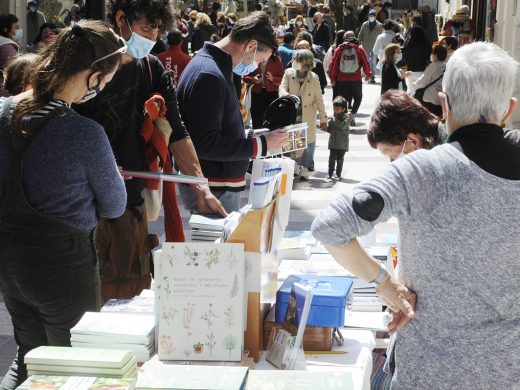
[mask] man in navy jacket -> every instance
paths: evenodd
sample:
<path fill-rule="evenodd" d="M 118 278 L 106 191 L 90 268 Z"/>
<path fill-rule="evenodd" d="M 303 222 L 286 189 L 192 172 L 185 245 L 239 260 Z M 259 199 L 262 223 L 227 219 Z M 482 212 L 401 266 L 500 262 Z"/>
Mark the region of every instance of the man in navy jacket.
<path fill-rule="evenodd" d="M 206 43 L 185 69 L 179 81 L 178 90 L 178 99 L 181 115 L 197 151 L 204 176 L 208 178 L 211 191 L 222 203 L 228 212 L 240 209 L 240 194 L 246 187 L 245 175 L 250 159 L 268 155 L 269 150 L 280 149 L 287 136 L 284 133 L 272 132 L 265 135 L 250 137 L 246 134 L 241 114 L 236 90 L 233 84 L 233 73 L 244 76 L 254 71 L 260 63 L 267 60 L 277 46 L 275 36 L 267 14 L 263 12 L 257 12 L 239 20 L 233 28 L 228 36 L 214 44 Z M 188 188 L 181 185 L 180 189 L 186 209 L 196 210 L 196 203 Z"/>

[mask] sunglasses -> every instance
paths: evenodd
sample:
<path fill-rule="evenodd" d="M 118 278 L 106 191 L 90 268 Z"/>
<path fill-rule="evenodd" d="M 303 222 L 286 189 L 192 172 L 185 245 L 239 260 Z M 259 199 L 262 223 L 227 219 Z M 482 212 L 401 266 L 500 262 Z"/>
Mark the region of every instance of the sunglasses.
<path fill-rule="evenodd" d="M 113 52 L 94 61 L 90 66 L 92 68 L 95 64 L 113 56 L 118 54 L 122 54 L 126 53 L 127 49 L 127 44 L 124 38 L 123 38 L 119 36 L 118 38 L 118 42 L 122 45 L 120 48 Z"/>

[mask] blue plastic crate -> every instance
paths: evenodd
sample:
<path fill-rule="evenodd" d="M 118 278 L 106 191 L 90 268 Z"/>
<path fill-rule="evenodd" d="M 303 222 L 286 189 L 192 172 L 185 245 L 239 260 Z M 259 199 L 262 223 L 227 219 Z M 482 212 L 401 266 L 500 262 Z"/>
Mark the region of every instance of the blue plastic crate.
<path fill-rule="evenodd" d="M 343 277 L 305 275 L 299 276 L 295 275 L 290 275 L 277 292 L 276 301 L 275 319 L 277 323 L 283 323 L 287 308 L 289 298 L 293 284 L 296 282 L 313 286 L 313 299 L 307 323 L 307 326 L 334 327 L 343 327 L 345 318 L 345 308 L 351 296 L 353 281 L 349 278 Z"/>

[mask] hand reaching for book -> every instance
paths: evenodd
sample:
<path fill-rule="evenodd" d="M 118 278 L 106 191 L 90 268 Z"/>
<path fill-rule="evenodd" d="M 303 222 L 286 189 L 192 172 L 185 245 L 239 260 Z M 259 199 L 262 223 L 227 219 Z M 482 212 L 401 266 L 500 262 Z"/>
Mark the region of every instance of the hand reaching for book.
<path fill-rule="evenodd" d="M 405 286 L 400 283 L 396 280 L 387 275 L 383 282 L 375 290 L 385 304 L 387 304 L 392 313 L 392 320 L 388 325 L 388 331 L 390 335 L 394 334 L 398 329 L 404 327 L 411 319 L 415 317 L 416 298 L 416 294 Z"/>

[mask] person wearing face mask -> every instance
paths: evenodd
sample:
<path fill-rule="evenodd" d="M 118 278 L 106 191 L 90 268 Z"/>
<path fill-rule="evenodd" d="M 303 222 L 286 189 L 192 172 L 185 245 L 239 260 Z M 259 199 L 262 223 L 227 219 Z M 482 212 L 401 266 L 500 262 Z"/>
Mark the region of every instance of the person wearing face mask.
<path fill-rule="evenodd" d="M 396 64 L 402 59 L 401 48 L 398 44 L 393 44 L 393 43 L 386 46 L 384 53 L 382 70 L 381 75 L 381 94 L 385 93 L 387 90 L 394 89 L 400 90 L 402 91 L 406 89 L 405 79 L 411 75 L 411 71 L 404 71 L 396 67 Z"/>
<path fill-rule="evenodd" d="M 422 90 L 424 96 L 413 96 L 417 99 L 431 112 L 441 118 L 442 118 L 442 111 L 438 94 L 442 89 L 442 81 L 446 65 L 447 51 L 442 45 L 436 45 L 433 49 L 431 57 L 431 62 L 427 67 L 424 72 L 413 84 L 415 91 Z"/>
<path fill-rule="evenodd" d="M 288 31 L 291 32 L 296 36 L 298 36 L 300 32 L 304 31 L 308 31 L 308 26 L 304 23 L 304 19 L 302 15 L 297 15 L 293 23 L 290 24 Z"/>
<path fill-rule="evenodd" d="M 19 48 L 19 44 L 14 40 L 20 40 L 23 35 L 23 31 L 20 27 L 18 18 L 12 14 L 2 14 L 0 17 L 0 70 L 1 72 L 13 58 L 18 54 Z"/>
<path fill-rule="evenodd" d="M 386 20 L 383 25 L 383 32 L 377 37 L 372 50 L 373 54 L 377 57 L 378 61 L 376 68 L 381 70 L 383 63 L 384 51 L 387 45 L 393 42 L 396 35 L 397 23 L 392 20 Z"/>
<path fill-rule="evenodd" d="M 372 114 L 367 134 L 367 138 L 371 147 L 378 150 L 383 155 L 388 158 L 391 162 L 416 150 L 423 149 L 430 149 L 445 142 L 447 138 L 447 131 L 440 118 L 434 115 L 416 100 L 409 96 L 406 92 L 393 89 L 384 93 L 380 98 Z"/>
<path fill-rule="evenodd" d="M 343 29 L 346 31 L 357 31 L 358 25 L 358 21 L 356 17 L 354 16 L 353 7 L 349 5 L 348 5 L 343 8 Z"/>
<path fill-rule="evenodd" d="M 38 9 L 38 0 L 29 0 L 27 7 L 27 42 L 33 42 L 37 36 L 40 28 L 46 21 L 45 15 L 40 11 Z"/>
<path fill-rule="evenodd" d="M 101 21 L 83 21 L 74 27 L 64 29 L 35 61 L 32 90 L 0 101 L 0 288 L 13 325 L 18 351 L 13 363 L 0 386 L 1 390 L 14 390 L 27 378 L 27 371 L 23 358 L 27 352 L 42 345 L 59 346 L 70 346 L 70 330 L 81 318 L 86 311 L 96 311 L 101 308 L 100 285 L 97 254 L 94 239 L 96 226 L 100 217 L 117 218 L 124 212 L 126 201 L 125 187 L 105 132 L 99 124 L 74 112 L 69 106 L 74 103 L 87 100 L 103 89 L 115 73 L 125 49 L 124 43 Z"/>
<path fill-rule="evenodd" d="M 312 31 L 313 41 L 318 45 L 322 47 L 325 52 L 327 51 L 330 46 L 330 31 L 327 23 L 324 21 L 322 12 L 315 12 L 313 19 L 314 23 L 314 27 Z"/>
<path fill-rule="evenodd" d="M 327 118 L 319 80 L 318 76 L 312 72 L 314 65 L 314 57 L 311 51 L 307 49 L 300 49 L 295 52 L 291 68 L 286 69 L 279 88 L 279 96 L 295 95 L 300 97 L 301 101 L 300 107 L 301 113 L 298 115 L 300 122 L 308 124 L 307 135 L 308 146 L 304 151 L 303 157 L 298 160 L 295 169 L 295 175 L 299 177 L 303 180 L 308 180 L 310 176 L 309 170 L 314 164 L 313 160 L 316 143 L 316 128 L 317 114 L 319 111 L 320 127 L 323 131 L 327 129 Z"/>
<path fill-rule="evenodd" d="M 208 178 L 212 193 L 220 199 L 228 212 L 240 209 L 241 193 L 246 187 L 245 175 L 250 159 L 268 155 L 269 151 L 279 149 L 287 137 L 285 133 L 271 132 L 265 135 L 248 137 L 245 130 L 235 86 L 233 82 L 233 74 L 243 77 L 255 71 L 259 64 L 268 60 L 278 45 L 267 14 L 263 12 L 255 12 L 238 21 L 226 37 L 214 44 L 206 42 L 185 69 L 179 81 L 178 90 L 179 107 L 184 121 L 197 150 L 204 175 Z M 196 210 L 197 206 L 192 195 L 185 186 L 180 185 L 180 189 L 185 209 Z"/>
<path fill-rule="evenodd" d="M 376 67 L 377 61 L 377 55 L 373 51 L 376 40 L 379 35 L 383 32 L 383 28 L 381 23 L 376 20 L 376 11 L 371 9 L 368 13 L 368 20 L 362 24 L 358 37 L 359 42 L 364 48 L 369 60 L 370 65 L 371 73 L 370 83 L 374 84 L 375 82 Z"/>
<path fill-rule="evenodd" d="M 78 112 L 98 122 L 104 127 L 119 165 L 128 170 L 143 171 L 148 169 L 145 158 L 147 147 L 141 134 L 144 121 L 144 104 L 152 94 L 160 94 L 166 103 L 166 118 L 172 130 L 168 145 L 176 163 L 185 174 L 202 177 L 202 173 L 195 149 L 180 116 L 175 88 L 169 75 L 156 57 L 149 55 L 161 30 L 169 30 L 173 21 L 173 14 L 168 0 L 142 0 L 138 2 L 129 2 L 125 0 L 115 0 L 108 3 L 107 18 L 113 27 L 127 42 L 127 50 L 111 83 L 93 99 L 74 107 Z M 145 184 L 144 180 L 135 178 L 125 182 L 127 193 L 127 207 L 124 214 L 116 220 L 102 219 L 98 228 L 97 245 L 104 265 L 101 269 L 103 299 L 116 298 L 130 298 L 149 286 L 151 279 L 150 273 L 146 271 L 151 260 L 151 247 L 158 242 L 157 237 L 148 234 L 147 213 L 142 192 Z M 220 201 L 211 194 L 208 185 L 194 185 L 188 189 L 193 192 L 198 206 L 202 213 L 226 214 Z M 183 232 L 178 228 L 168 239 L 182 240 Z"/>
<path fill-rule="evenodd" d="M 467 45 L 456 51 L 447 64 L 441 101 L 449 135 L 447 143 L 428 150 L 417 150 L 387 165 L 374 177 L 356 186 L 352 191 L 342 194 L 328 206 L 312 224 L 313 236 L 322 242 L 338 262 L 360 279 L 373 283 L 377 293 L 390 308 L 392 320 L 387 327 L 391 336 L 384 370 L 393 375 L 391 389 L 512 389 L 517 387 L 520 370 L 518 327 L 520 312 L 517 293 L 520 244 L 518 229 L 520 222 L 520 131 L 502 128 L 512 116 L 517 104 L 513 96 L 519 64 L 502 49 L 491 43 L 481 42 Z M 399 262 L 395 276 L 390 276 L 382 265 L 363 250 L 356 237 L 368 234 L 378 225 L 396 217 L 399 224 Z"/>

